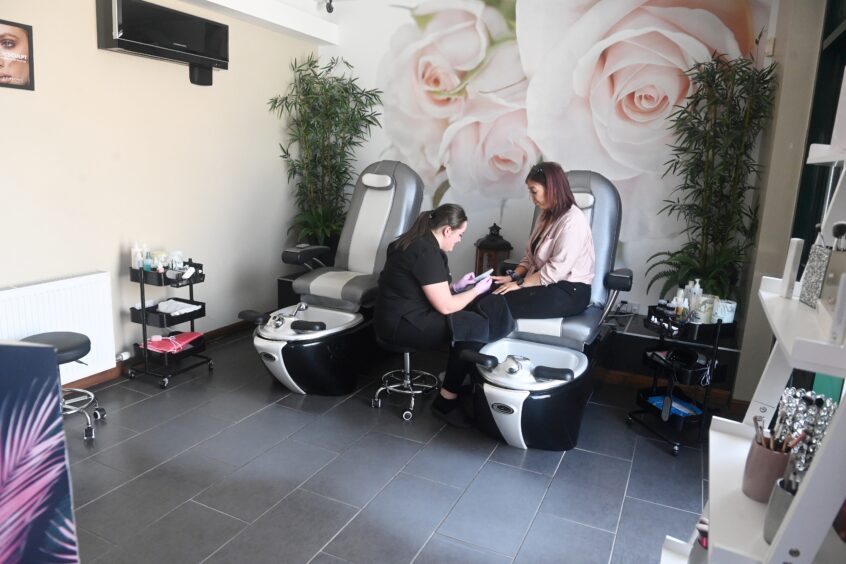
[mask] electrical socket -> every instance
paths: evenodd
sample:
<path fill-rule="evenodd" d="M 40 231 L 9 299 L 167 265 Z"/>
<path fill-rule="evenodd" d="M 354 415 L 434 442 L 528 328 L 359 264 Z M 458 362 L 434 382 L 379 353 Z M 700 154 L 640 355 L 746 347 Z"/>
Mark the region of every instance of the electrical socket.
<path fill-rule="evenodd" d="M 639 314 L 640 312 L 640 306 L 638 303 L 630 302 L 627 305 L 627 311 L 628 313 Z"/>

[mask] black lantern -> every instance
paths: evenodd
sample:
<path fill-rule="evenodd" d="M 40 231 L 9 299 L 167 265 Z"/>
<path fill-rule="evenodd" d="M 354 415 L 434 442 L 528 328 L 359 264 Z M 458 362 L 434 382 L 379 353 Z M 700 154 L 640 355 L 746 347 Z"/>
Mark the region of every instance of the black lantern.
<path fill-rule="evenodd" d="M 514 247 L 500 235 L 500 227 L 494 223 L 489 229 L 489 233 L 484 237 L 476 241 L 475 245 L 477 248 L 475 266 L 475 272 L 479 274 L 493 268 L 496 275 L 500 264 L 509 257 L 510 252 Z"/>

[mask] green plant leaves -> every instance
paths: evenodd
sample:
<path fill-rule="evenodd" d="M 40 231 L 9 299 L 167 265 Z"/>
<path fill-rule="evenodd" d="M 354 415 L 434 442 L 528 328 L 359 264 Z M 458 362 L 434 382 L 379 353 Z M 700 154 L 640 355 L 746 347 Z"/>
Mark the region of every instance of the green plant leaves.
<path fill-rule="evenodd" d="M 372 127 L 380 127 L 378 107 L 381 103 L 381 90 L 362 88 L 355 77 L 346 73 L 353 67 L 342 58 L 333 58 L 322 65 L 313 53 L 303 61 L 294 60 L 291 65 L 292 79 L 286 94 L 272 98 L 268 103 L 270 110 L 284 120 L 287 128 L 287 140 L 280 145 L 281 156 L 287 165 L 287 176 L 289 183 L 293 183 L 295 200 L 300 212 L 289 230 L 297 231 L 299 240 L 309 239 L 321 244 L 331 235 L 340 233 L 345 218 L 347 203 L 347 188 L 353 181 L 353 166 L 356 148 L 360 146 L 369 138 Z"/>
<path fill-rule="evenodd" d="M 776 85 L 774 64 L 759 69 L 750 58 L 729 59 L 714 52 L 710 60 L 696 65 L 687 72 L 692 86 L 684 106 L 678 107 L 669 118 L 677 140 L 670 145 L 671 155 L 664 173 L 677 176 L 679 181 L 659 212 L 677 217 L 684 225 L 682 230 L 688 241 L 678 250 L 657 253 L 648 259 L 651 264 L 645 275 L 657 269 L 650 279 L 647 291 L 656 283 L 662 282 L 662 296 L 693 278 L 700 278 L 704 291 L 724 297 L 738 298 L 737 290 L 757 229 L 757 206 L 756 185 L 760 169 L 756 161 L 758 136 L 771 118 Z"/>

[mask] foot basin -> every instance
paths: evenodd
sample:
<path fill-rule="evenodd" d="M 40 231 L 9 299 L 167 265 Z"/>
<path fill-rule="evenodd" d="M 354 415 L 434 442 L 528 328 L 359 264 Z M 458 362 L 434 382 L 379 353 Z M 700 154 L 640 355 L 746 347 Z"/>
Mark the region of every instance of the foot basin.
<path fill-rule="evenodd" d="M 510 377 L 502 371 L 496 372 L 477 365 L 479 377 L 474 379 L 473 399 L 476 423 L 481 430 L 518 448 L 533 448 L 561 451 L 576 447 L 583 412 L 588 396 L 588 359 L 583 353 L 570 349 L 507 338 L 489 344 L 482 348 L 481 353 L 497 357 L 502 364 L 509 355 L 527 358 L 535 367 L 566 368 L 572 370 L 574 378 L 569 381 Z"/>
<path fill-rule="evenodd" d="M 343 395 L 355 390 L 358 371 L 375 345 L 372 330 L 372 322 L 360 314 L 313 306 L 297 312 L 297 306 L 293 305 L 274 312 L 267 323 L 257 328 L 254 334 L 254 345 L 263 363 L 275 378 L 293 392 L 301 394 L 334 395 Z M 292 327 L 294 321 L 321 322 L 325 324 L 325 329 L 313 331 L 297 331 Z"/>

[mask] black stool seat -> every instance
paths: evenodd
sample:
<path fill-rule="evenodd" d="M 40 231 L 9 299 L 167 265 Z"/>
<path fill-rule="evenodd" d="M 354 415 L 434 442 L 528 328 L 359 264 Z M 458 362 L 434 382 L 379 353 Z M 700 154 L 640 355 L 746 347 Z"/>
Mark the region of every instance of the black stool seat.
<path fill-rule="evenodd" d="M 21 341 L 52 346 L 57 354 L 59 364 L 63 364 L 81 359 L 90 352 L 91 346 L 90 338 L 82 334 L 74 332 L 47 332 L 26 337 Z"/>
<path fill-rule="evenodd" d="M 56 351 L 58 364 L 63 364 L 80 360 L 91 351 L 91 341 L 86 335 L 74 332 L 46 332 L 26 337 L 21 341 L 50 346 Z M 85 409 L 93 406 L 92 412 L 94 419 L 103 419 L 106 415 L 105 409 L 99 406 L 96 398 L 93 392 L 83 389 L 62 387 L 61 411 L 63 415 L 80 413 L 85 416 L 87 424 L 83 431 L 83 439 L 92 440 L 96 436 L 91 421 L 91 417 Z"/>

